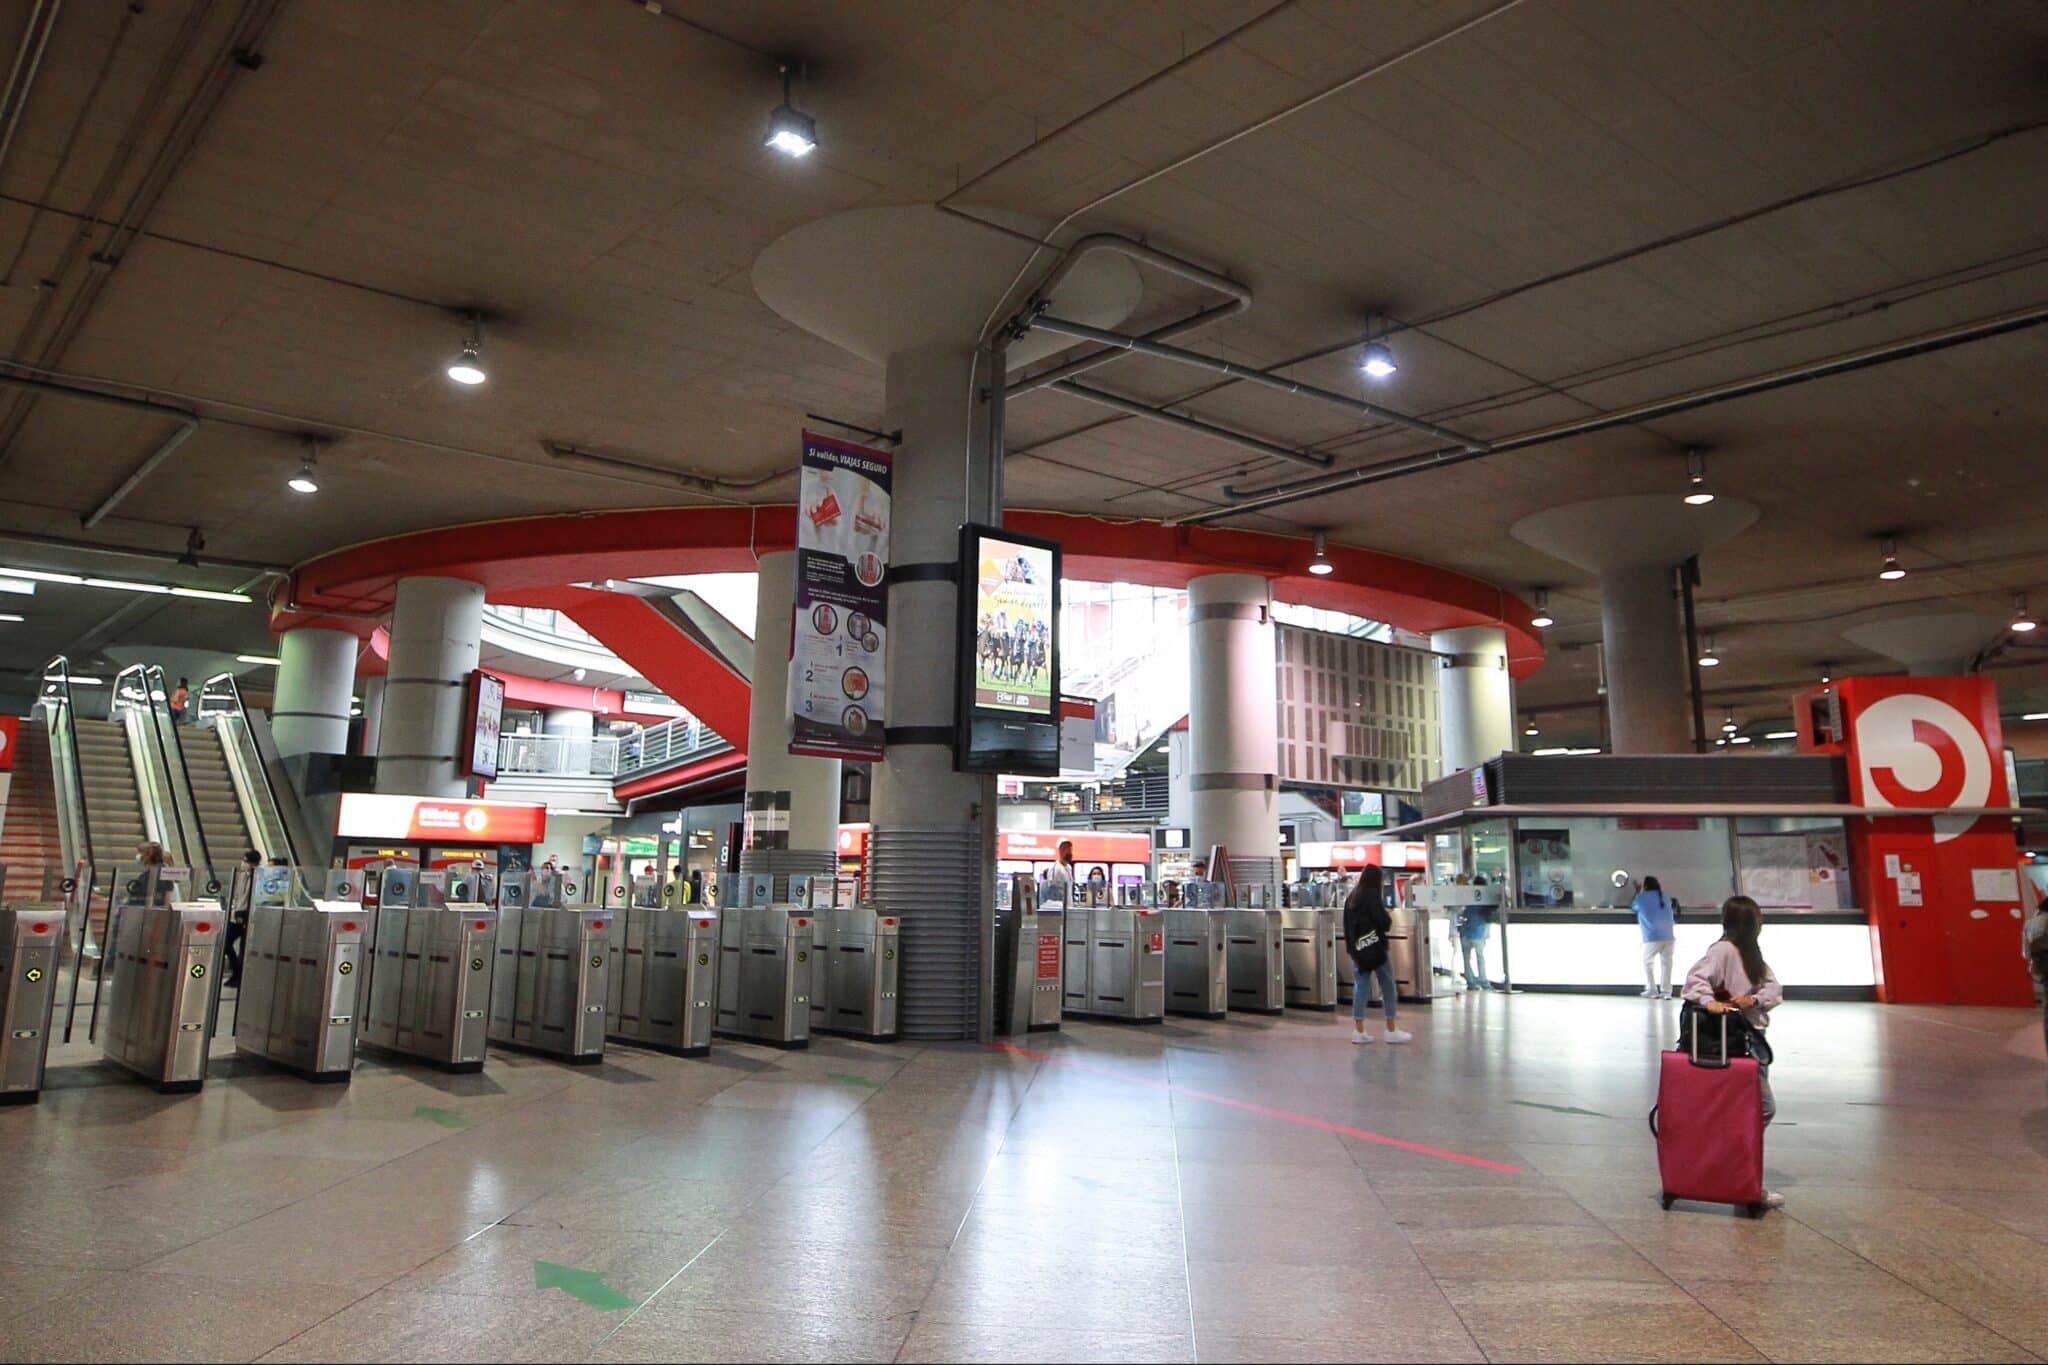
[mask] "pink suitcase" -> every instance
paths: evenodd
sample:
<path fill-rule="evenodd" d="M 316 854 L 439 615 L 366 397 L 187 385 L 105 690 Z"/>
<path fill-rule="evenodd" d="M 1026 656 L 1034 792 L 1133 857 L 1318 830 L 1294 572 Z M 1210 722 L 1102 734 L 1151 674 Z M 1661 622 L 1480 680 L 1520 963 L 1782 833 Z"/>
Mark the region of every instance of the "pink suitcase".
<path fill-rule="evenodd" d="M 1753 1218 L 1763 1215 L 1763 1120 L 1758 1062 L 1744 1056 L 1713 1065 L 1695 1063 L 1685 1051 L 1663 1052 L 1657 1105 L 1649 1119 L 1657 1140 L 1663 1204 L 1667 1210 L 1679 1199 L 1744 1206 Z"/>

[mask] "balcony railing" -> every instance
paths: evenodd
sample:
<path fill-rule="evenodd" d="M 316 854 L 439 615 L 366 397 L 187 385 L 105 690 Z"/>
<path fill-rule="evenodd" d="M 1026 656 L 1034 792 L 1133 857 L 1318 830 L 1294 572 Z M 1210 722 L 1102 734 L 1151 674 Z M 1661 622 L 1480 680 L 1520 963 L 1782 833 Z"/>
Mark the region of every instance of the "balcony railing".
<path fill-rule="evenodd" d="M 621 779 L 677 766 L 731 750 L 733 745 L 694 717 L 680 717 L 650 726 L 627 739 L 617 771 Z"/>
<path fill-rule="evenodd" d="M 500 736 L 499 771 L 501 779 L 515 776 L 614 777 L 618 774 L 623 746 L 621 740 L 614 736 L 584 737 L 517 734 Z"/>

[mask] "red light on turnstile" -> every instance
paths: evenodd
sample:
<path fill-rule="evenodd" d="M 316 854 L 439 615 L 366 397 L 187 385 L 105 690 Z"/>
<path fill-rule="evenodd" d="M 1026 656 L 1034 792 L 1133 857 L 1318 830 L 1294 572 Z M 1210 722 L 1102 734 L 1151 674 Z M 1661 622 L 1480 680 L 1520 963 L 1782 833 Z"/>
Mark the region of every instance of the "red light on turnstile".
<path fill-rule="evenodd" d="M 198 921 L 195 925 L 196 932 L 201 933 L 206 933 L 211 931 L 213 926 L 210 921 Z"/>
<path fill-rule="evenodd" d="M 48 933 L 51 927 L 48 922 L 36 922 L 31 925 L 32 931 L 36 934 Z"/>
<path fill-rule="evenodd" d="M 896 919 L 892 917 L 888 917 L 881 922 L 886 926 L 893 926 L 897 923 Z"/>
<path fill-rule="evenodd" d="M 474 929 L 481 931 L 489 928 L 489 922 L 484 920 L 473 921 Z"/>
<path fill-rule="evenodd" d="M 344 932 L 355 932 L 359 927 L 356 921 L 344 921 L 341 927 Z"/>
<path fill-rule="evenodd" d="M 602 920 L 592 921 L 592 929 L 602 929 L 606 927 L 606 922 Z"/>
<path fill-rule="evenodd" d="M 797 927 L 807 927 L 810 922 L 806 919 L 800 918 L 796 921 Z"/>

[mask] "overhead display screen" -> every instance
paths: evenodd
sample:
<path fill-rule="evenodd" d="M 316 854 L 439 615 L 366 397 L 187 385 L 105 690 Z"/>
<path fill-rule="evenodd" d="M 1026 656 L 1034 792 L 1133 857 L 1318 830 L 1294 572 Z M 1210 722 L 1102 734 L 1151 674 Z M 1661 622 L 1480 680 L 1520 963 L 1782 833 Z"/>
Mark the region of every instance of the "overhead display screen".
<path fill-rule="evenodd" d="M 974 654 L 975 662 L 973 701 L 975 707 L 1050 718 L 1056 710 L 1055 611 L 1058 590 L 1054 548 L 978 533 L 975 546 Z"/>
<path fill-rule="evenodd" d="M 1341 795 L 1341 825 L 1346 828 L 1383 828 L 1386 823 L 1383 794 L 1377 792 L 1343 791 Z"/>

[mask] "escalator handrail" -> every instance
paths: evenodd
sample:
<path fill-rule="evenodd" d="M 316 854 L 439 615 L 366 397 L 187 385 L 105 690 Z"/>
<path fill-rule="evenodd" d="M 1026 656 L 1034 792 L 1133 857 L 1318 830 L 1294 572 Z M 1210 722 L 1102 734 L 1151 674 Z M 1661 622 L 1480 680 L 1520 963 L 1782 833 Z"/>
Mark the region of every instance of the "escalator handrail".
<path fill-rule="evenodd" d="M 75 845 L 71 860 L 93 866 L 90 816 L 81 771 L 79 767 L 74 705 L 71 693 L 68 656 L 57 654 L 47 661 L 43 669 L 42 686 L 44 693 L 57 696 L 71 769 L 70 784 L 76 804 Z M 52 785 L 56 784 L 57 775 L 53 758 Z"/>
<path fill-rule="evenodd" d="M 168 702 L 170 691 L 165 673 L 160 665 L 149 665 L 147 672 L 150 679 L 149 697 L 152 714 L 161 734 L 169 736 L 165 749 L 177 761 L 173 779 L 173 798 L 178 802 L 181 826 L 186 814 L 190 814 L 191 838 L 196 839 L 199 853 L 199 866 L 203 866 L 208 880 L 204 890 L 209 895 L 219 891 L 221 882 L 201 818 L 178 723 L 171 713 Z M 188 708 L 192 700 L 188 690 Z"/>
<path fill-rule="evenodd" d="M 158 708 L 158 682 L 163 677 L 161 668 L 138 663 L 123 669 L 116 675 L 111 711 L 119 711 L 128 701 L 124 694 L 130 674 L 138 674 L 144 725 L 161 771 L 162 793 L 171 823 L 167 831 L 175 844 L 175 855 L 196 873 L 203 868 L 208 878 L 212 878 L 211 863 L 206 859 L 203 837 L 198 840 L 196 857 L 194 840 L 187 832 L 184 805 L 174 779 L 171 755 L 176 748 L 180 773 L 183 773 L 183 755 L 174 731 L 166 741 L 166 730 L 169 725 L 167 691 L 162 712 Z M 195 807 L 191 824 L 198 824 Z M 186 774 L 186 790 L 189 794 L 189 774 Z"/>
<path fill-rule="evenodd" d="M 244 735 L 250 739 L 249 747 L 255 759 L 253 766 L 256 776 L 260 782 L 278 833 L 284 844 L 286 860 L 296 867 L 302 863 L 293 844 L 291 832 L 269 770 L 248 729 L 247 712 L 236 679 L 232 673 L 222 672 L 204 680 L 199 691 L 202 715 L 205 710 L 204 702 L 207 694 L 215 689 L 217 684 L 224 684 L 226 692 L 232 703 L 231 715 L 241 723 Z"/>

